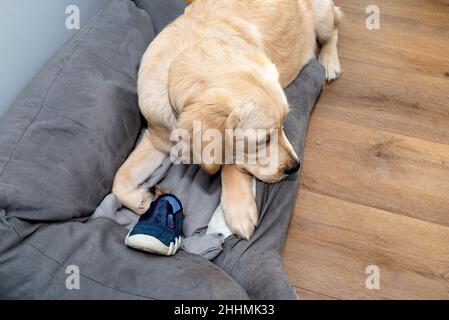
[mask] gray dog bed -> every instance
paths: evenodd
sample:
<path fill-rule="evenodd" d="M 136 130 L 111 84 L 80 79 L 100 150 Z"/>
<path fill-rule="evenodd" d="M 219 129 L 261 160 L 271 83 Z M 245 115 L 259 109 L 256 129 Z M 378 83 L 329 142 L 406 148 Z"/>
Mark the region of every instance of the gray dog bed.
<path fill-rule="evenodd" d="M 180 0 L 143 0 L 139 1 L 115 0 L 62 47 L 27 87 L 0 121 L 0 298 L 43 299 L 47 298 L 68 299 L 297 299 L 283 271 L 280 255 L 294 202 L 300 174 L 293 175 L 281 183 L 272 185 L 257 182 L 256 200 L 260 214 L 260 221 L 253 238 L 249 242 L 230 236 L 220 243 L 219 252 L 211 260 L 182 250 L 172 257 L 162 257 L 132 250 L 123 245 L 127 230 L 120 221 L 119 212 L 116 218 L 92 215 L 110 191 L 114 175 L 134 146 L 142 125 L 137 103 L 136 78 L 140 59 L 148 44 L 163 27 L 183 11 L 184 3 Z M 296 151 L 301 155 L 310 114 L 324 81 L 324 70 L 317 61 L 312 61 L 303 69 L 298 77 L 286 90 L 291 109 L 285 123 L 285 130 Z M 187 188 L 186 178 L 200 175 L 209 186 L 219 186 L 219 175 L 208 176 L 193 165 L 175 169 L 178 188 Z M 67 280 L 74 270 L 79 276 L 79 287 L 67 287 Z M 191 213 L 199 202 L 190 203 L 187 195 L 183 200 Z M 212 207 L 216 198 L 206 196 L 201 202 Z"/>

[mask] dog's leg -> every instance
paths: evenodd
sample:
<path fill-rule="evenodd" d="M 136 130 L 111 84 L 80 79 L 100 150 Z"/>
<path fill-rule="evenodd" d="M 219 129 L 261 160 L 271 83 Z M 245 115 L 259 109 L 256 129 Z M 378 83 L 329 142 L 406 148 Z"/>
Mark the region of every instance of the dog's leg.
<path fill-rule="evenodd" d="M 252 189 L 252 179 L 251 175 L 242 172 L 233 165 L 224 165 L 221 173 L 222 183 L 221 203 L 223 210 L 225 220 L 228 226 L 233 233 L 242 238 L 249 240 L 252 236 L 258 221 L 258 213 L 256 204 Z"/>
<path fill-rule="evenodd" d="M 342 13 L 339 7 L 335 7 L 332 0 L 313 0 L 313 10 L 317 40 L 321 46 L 321 50 L 319 56 L 319 60 L 325 68 L 326 72 L 326 80 L 331 81 L 339 77 L 341 73 L 341 68 L 338 56 L 337 46 L 338 38 L 338 29 L 337 29 L 339 22 L 342 17 Z"/>
<path fill-rule="evenodd" d="M 138 214 L 142 214 L 146 212 L 152 200 L 153 196 L 148 189 L 140 186 L 154 171 L 163 161 L 167 154 L 158 150 L 153 144 L 150 139 L 149 131 L 147 129 L 142 136 L 138 144 L 124 163 L 120 168 L 115 176 L 112 191 L 117 197 L 122 205 L 130 209 Z"/>

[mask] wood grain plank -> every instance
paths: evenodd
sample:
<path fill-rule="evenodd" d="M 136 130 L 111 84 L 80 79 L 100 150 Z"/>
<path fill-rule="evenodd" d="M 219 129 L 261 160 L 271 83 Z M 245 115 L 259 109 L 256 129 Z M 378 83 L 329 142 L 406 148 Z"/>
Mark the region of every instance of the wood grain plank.
<path fill-rule="evenodd" d="M 449 1 L 445 0 L 399 0 L 395 1 L 387 0 L 378 0 L 374 1 L 370 0 L 334 0 L 334 3 L 341 6 L 346 9 L 351 8 L 359 11 L 360 12 L 365 12 L 365 8 L 373 4 L 378 6 L 382 15 L 385 14 L 411 20 L 416 24 L 421 24 L 446 28 L 449 24 Z"/>
<path fill-rule="evenodd" d="M 326 86 L 313 113 L 318 116 L 362 125 L 373 128 L 380 129 L 442 143 L 449 144 L 449 81 L 424 75 L 380 67 L 364 63 L 343 60 L 346 71 L 342 78 L 330 85 Z"/>
<path fill-rule="evenodd" d="M 322 293 L 318 293 L 313 291 L 297 287 L 294 287 L 295 290 L 300 300 L 338 300 L 334 297 L 333 297 L 326 295 Z"/>
<path fill-rule="evenodd" d="M 313 116 L 311 123 L 306 145 L 302 179 L 302 186 L 308 190 L 376 208 L 449 226 L 449 146 L 346 123 Z"/>
<path fill-rule="evenodd" d="M 284 256 L 286 270 L 299 295 L 307 299 L 330 297 L 341 299 L 449 299 L 449 164 L 449 45 L 449 0 L 376 0 L 333 0 L 336 4 L 342 6 L 346 16 L 340 27 L 339 51 L 344 72 L 340 79 L 326 87 L 315 109 L 307 139 L 301 189 L 288 235 Z M 365 8 L 372 4 L 379 5 L 381 12 L 381 29 L 370 31 L 365 26 Z M 368 290 L 365 286 L 365 267 L 376 264 L 381 270 L 381 290 Z"/>
<path fill-rule="evenodd" d="M 303 190 L 299 194 L 295 211 L 287 238 L 287 243 L 284 254 L 284 263 L 289 277 L 295 286 L 341 299 L 449 299 L 449 227 L 442 226 L 332 198 Z M 368 290 L 365 285 L 366 277 L 365 270 L 368 265 L 377 265 L 380 270 L 380 290 Z"/>
<path fill-rule="evenodd" d="M 418 73 L 426 74 L 444 79 L 449 81 L 449 47 L 447 43 L 449 32 L 448 24 L 442 22 L 440 26 L 430 25 L 420 23 L 414 19 L 402 16 L 390 15 L 387 10 L 381 8 L 380 30 L 367 30 L 365 22 L 368 15 L 365 12 L 365 6 L 358 6 L 358 9 L 345 7 L 345 16 L 340 26 L 339 54 L 341 58 L 361 62 Z M 343 70 L 345 73 L 347 63 L 343 63 Z"/>

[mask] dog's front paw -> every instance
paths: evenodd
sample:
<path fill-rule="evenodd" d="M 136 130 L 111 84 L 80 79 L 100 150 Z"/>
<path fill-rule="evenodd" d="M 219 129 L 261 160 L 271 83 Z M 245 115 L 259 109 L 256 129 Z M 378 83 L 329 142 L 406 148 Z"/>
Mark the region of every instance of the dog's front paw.
<path fill-rule="evenodd" d="M 255 198 L 251 197 L 245 201 L 245 199 L 240 199 L 236 201 L 231 201 L 222 197 L 221 203 L 223 210 L 225 220 L 228 226 L 233 233 L 239 237 L 248 240 L 253 236 L 255 229 L 258 222 L 258 213 L 256 204 L 254 199 Z"/>
<path fill-rule="evenodd" d="M 117 197 L 122 205 L 128 208 L 137 214 L 140 215 L 144 214 L 149 208 L 154 196 L 148 189 L 144 188 L 138 188 L 134 190 L 123 194 L 116 194 Z"/>
<path fill-rule="evenodd" d="M 326 75 L 325 77 L 328 82 L 335 80 L 340 76 L 342 72 L 341 67 L 338 56 L 336 52 L 329 52 L 328 50 L 324 50 L 320 53 L 319 58 L 319 60 L 324 67 L 325 69 Z"/>

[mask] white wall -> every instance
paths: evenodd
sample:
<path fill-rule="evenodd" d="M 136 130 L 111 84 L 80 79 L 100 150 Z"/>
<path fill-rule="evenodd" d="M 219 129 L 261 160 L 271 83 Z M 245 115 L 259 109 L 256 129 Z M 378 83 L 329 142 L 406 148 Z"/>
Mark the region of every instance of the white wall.
<path fill-rule="evenodd" d="M 26 85 L 56 51 L 77 30 L 68 30 L 65 23 L 68 16 L 65 12 L 68 5 L 77 5 L 80 10 L 81 28 L 97 13 L 112 0 L 0 0 L 0 118 L 14 101 L 17 96 Z"/>

